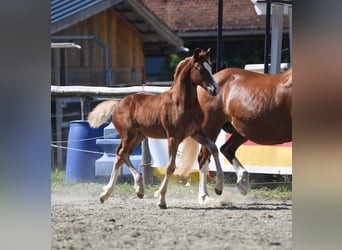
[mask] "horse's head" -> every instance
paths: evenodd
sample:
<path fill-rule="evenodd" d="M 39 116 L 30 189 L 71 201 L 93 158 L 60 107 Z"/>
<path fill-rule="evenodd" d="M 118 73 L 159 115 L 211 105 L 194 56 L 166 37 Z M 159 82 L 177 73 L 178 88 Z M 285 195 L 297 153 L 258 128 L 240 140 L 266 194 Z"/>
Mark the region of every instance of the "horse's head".
<path fill-rule="evenodd" d="M 214 79 L 213 77 L 211 68 L 210 63 L 210 48 L 206 51 L 201 50 L 197 48 L 194 52 L 192 58 L 191 80 L 197 85 L 198 85 L 204 88 L 210 95 L 214 96 L 217 94 L 218 90 L 218 85 Z"/>

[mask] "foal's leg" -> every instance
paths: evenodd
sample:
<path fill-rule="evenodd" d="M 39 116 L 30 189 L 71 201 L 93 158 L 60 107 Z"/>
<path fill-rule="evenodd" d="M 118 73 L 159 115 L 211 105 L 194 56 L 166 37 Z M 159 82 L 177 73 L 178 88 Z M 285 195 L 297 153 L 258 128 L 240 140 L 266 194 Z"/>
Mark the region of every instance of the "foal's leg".
<path fill-rule="evenodd" d="M 224 174 L 221 167 L 219 159 L 218 150 L 214 142 L 210 140 L 208 136 L 205 133 L 203 129 L 201 129 L 193 135 L 191 136 L 196 140 L 200 143 L 200 144 L 205 145 L 213 156 L 215 161 L 216 169 L 216 185 L 215 190 L 216 194 L 220 195 L 222 194 L 223 186 Z"/>
<path fill-rule="evenodd" d="M 130 171 L 133 176 L 134 180 L 134 187 L 138 197 L 141 198 L 143 198 L 144 194 L 144 188 L 142 175 L 136 170 L 134 166 L 130 160 L 129 155 L 133 152 L 135 148 L 144 138 L 144 136 L 142 135 L 138 135 L 136 138 L 135 142 L 130 144 L 131 146 L 130 145 L 131 150 L 130 150 L 129 154 L 125 154 L 124 159 L 125 164 L 127 165 Z"/>
<path fill-rule="evenodd" d="M 207 176 L 208 170 L 209 160 L 206 160 L 202 166 L 199 170 L 199 188 L 198 203 L 202 205 L 211 200 L 213 199 L 211 197 L 210 199 L 207 189 Z"/>
<path fill-rule="evenodd" d="M 165 175 L 162 183 L 159 189 L 155 192 L 155 196 L 159 196 L 158 205 L 161 209 L 165 209 L 167 208 L 166 203 L 166 198 L 165 200 L 166 195 L 168 182 L 171 176 L 174 172 L 176 167 L 175 163 L 177 151 L 179 145 L 179 141 L 173 138 L 169 138 L 168 141 L 169 160 L 168 161 Z"/>
<path fill-rule="evenodd" d="M 119 177 L 121 167 L 124 162 L 122 158 L 121 157 L 117 155 L 115 162 L 114 162 L 112 171 L 110 179 L 107 185 L 103 187 L 103 191 L 100 195 L 100 202 L 102 203 L 106 200 L 107 200 L 114 190 L 115 185 L 117 181 L 118 175 Z M 120 142 L 119 148 L 119 150 L 122 146 Z"/>
<path fill-rule="evenodd" d="M 125 164 L 127 165 L 130 171 L 133 176 L 134 180 L 134 186 L 137 196 L 142 199 L 144 196 L 144 187 L 143 182 L 142 175 L 137 171 L 132 163 L 129 158 L 129 154 L 126 154 L 123 156 Z"/>
<path fill-rule="evenodd" d="M 237 158 L 235 152 L 236 154 L 236 151 L 240 145 L 247 141 L 245 138 L 235 131 L 232 134 L 228 141 L 223 145 L 221 146 L 220 150 L 223 154 L 229 161 L 232 165 L 236 172 L 237 178 L 237 187 L 241 194 L 246 195 L 248 190 L 249 182 L 249 175 L 248 171 L 244 168 Z"/>
<path fill-rule="evenodd" d="M 209 196 L 207 189 L 207 181 L 208 167 L 209 163 L 210 153 L 205 146 L 202 145 L 201 149 L 198 156 L 199 172 L 199 191 L 198 200 L 199 204 L 203 205 L 204 204 L 208 201 L 212 200 Z"/>

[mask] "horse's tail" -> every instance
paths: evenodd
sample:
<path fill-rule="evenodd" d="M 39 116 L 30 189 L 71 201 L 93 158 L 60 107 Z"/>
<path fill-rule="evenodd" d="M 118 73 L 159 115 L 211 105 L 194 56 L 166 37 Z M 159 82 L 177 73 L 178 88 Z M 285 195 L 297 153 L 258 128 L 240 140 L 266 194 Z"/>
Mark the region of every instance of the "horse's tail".
<path fill-rule="evenodd" d="M 91 128 L 97 128 L 107 121 L 112 114 L 116 104 L 118 103 L 118 100 L 110 99 L 111 100 L 107 100 L 100 103 L 89 113 L 88 118 L 88 122 Z"/>
<path fill-rule="evenodd" d="M 183 140 L 183 149 L 177 164 L 178 165 L 176 174 L 184 176 L 188 176 L 190 173 L 196 160 L 199 150 L 199 145 L 197 141 L 190 137 L 188 137 Z"/>

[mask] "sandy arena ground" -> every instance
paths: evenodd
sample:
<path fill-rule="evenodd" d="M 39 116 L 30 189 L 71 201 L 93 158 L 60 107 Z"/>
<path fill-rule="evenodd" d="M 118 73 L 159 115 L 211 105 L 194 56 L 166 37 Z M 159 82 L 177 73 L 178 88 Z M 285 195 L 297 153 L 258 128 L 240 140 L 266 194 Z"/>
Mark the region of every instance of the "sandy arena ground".
<path fill-rule="evenodd" d="M 74 188 L 51 191 L 52 249 L 197 249 L 261 249 L 292 249 L 292 200 L 282 201 L 255 197 L 250 194 L 243 196 L 238 193 L 235 188 L 225 187 L 224 192 L 220 197 L 214 194 L 211 187 L 209 193 L 215 200 L 205 206 L 200 206 L 197 201 L 197 187 L 188 187 L 177 185 L 170 187 L 167 196 L 168 209 L 162 211 L 157 205 L 157 198 L 153 197 L 153 191 L 148 192 L 143 199 L 138 199 L 132 189 L 125 191 L 115 192 L 103 205 L 99 201 L 100 184 L 94 189 L 81 191 Z M 194 190 L 189 192 L 189 188 Z"/>

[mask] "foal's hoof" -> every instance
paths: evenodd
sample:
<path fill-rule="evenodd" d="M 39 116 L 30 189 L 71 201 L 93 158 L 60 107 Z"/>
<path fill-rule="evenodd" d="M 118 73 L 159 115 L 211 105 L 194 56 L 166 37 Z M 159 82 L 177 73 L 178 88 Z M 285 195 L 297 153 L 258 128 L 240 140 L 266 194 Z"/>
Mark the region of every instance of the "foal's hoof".
<path fill-rule="evenodd" d="M 222 194 L 222 190 L 217 190 L 219 189 L 215 188 L 215 192 L 217 195 L 221 195 Z"/>
<path fill-rule="evenodd" d="M 141 199 L 144 197 L 144 193 L 137 193 L 137 197 Z"/>
<path fill-rule="evenodd" d="M 101 197 L 100 196 L 100 200 L 101 204 L 103 204 L 105 200 Z"/>
<path fill-rule="evenodd" d="M 167 209 L 167 208 L 166 204 L 160 204 L 158 205 L 160 209 Z"/>
<path fill-rule="evenodd" d="M 200 196 L 198 197 L 198 201 L 200 205 L 204 205 L 208 203 L 209 203 L 214 200 L 214 199 L 209 196 L 208 194 L 204 194 L 206 195 Z"/>

